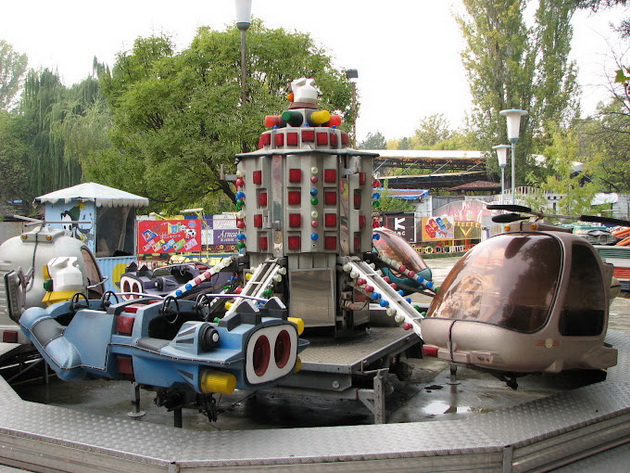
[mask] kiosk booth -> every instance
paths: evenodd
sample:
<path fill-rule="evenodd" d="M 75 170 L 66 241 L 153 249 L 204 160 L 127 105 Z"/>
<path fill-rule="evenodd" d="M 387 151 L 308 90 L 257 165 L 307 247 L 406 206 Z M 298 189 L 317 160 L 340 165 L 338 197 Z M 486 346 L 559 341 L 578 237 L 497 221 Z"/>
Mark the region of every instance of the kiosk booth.
<path fill-rule="evenodd" d="M 104 289 L 114 291 L 118 289 L 114 284 L 129 263 L 136 260 L 135 226 L 136 208 L 149 206 L 149 199 L 96 183 L 85 183 L 52 192 L 35 198 L 35 203 L 45 204 L 45 220 L 51 227 L 62 228 L 70 235 L 82 240 L 95 255 L 103 276 L 109 276 Z"/>

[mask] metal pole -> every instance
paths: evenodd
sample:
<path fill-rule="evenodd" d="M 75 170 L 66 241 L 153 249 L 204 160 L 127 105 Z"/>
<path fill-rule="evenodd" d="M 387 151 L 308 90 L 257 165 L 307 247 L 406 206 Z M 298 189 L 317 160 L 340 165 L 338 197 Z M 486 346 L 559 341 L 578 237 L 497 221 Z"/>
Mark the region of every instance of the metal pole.
<path fill-rule="evenodd" d="M 516 204 L 515 189 L 516 176 L 515 173 L 515 147 L 516 143 L 512 140 L 511 147 L 511 158 L 512 186 L 512 204 Z"/>
<path fill-rule="evenodd" d="M 246 80 L 246 30 L 242 28 L 241 33 L 241 84 L 242 88 L 241 103 L 244 105 L 247 99 Z"/>
<path fill-rule="evenodd" d="M 505 166 L 501 166 L 501 204 L 505 203 L 504 202 L 505 179 Z"/>
<path fill-rule="evenodd" d="M 356 113 L 356 83 L 352 81 L 351 85 L 352 91 L 352 107 L 354 119 L 352 127 L 352 145 L 353 149 L 356 149 L 356 122 L 357 118 Z"/>

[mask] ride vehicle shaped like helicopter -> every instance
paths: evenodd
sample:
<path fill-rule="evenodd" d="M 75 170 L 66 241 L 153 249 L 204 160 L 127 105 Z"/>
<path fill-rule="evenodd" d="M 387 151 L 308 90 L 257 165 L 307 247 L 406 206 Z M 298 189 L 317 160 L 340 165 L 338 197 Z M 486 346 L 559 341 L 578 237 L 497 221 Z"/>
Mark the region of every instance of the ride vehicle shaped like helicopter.
<path fill-rule="evenodd" d="M 546 215 L 531 212 L 529 208 L 516 205 L 494 205 L 487 208 L 517 212 L 494 216 L 492 221 L 505 223 L 505 233 L 497 235 L 477 245 L 462 257 L 451 270 L 431 304 L 421 324 L 425 355 L 489 371 L 516 389 L 516 376 L 531 373 L 558 373 L 567 369 L 603 370 L 617 364 L 617 350 L 605 343 L 611 295 L 612 265 L 603 263 L 593 246 L 585 239 L 572 234 L 570 229 L 552 225 L 539 220 Z M 616 220 L 582 215 L 579 220 L 620 223 Z M 533 214 L 540 219 L 530 221 L 520 213 Z"/>

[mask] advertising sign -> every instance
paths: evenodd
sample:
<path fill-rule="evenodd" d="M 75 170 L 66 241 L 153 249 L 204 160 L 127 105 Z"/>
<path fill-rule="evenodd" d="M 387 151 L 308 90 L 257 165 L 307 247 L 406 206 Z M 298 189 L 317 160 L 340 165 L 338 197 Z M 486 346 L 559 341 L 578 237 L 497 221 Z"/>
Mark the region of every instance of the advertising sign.
<path fill-rule="evenodd" d="M 146 220 L 138 222 L 138 254 L 144 254 L 165 253 L 188 252 L 197 252 L 201 251 L 201 220 L 193 219 L 191 220 Z"/>
<path fill-rule="evenodd" d="M 407 214 L 409 215 L 390 216 L 386 216 L 384 220 L 385 227 L 395 232 L 409 242 L 415 242 L 416 240 L 415 236 L 414 219 L 413 214 Z"/>
<path fill-rule="evenodd" d="M 454 219 L 449 216 L 443 216 L 439 217 L 422 217 L 422 241 L 453 240 L 454 238 Z"/>

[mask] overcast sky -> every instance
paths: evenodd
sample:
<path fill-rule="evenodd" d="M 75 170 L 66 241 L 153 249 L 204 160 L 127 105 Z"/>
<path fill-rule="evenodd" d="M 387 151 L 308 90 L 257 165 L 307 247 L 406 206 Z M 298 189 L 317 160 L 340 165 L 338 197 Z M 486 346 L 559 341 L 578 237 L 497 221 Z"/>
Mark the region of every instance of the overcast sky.
<path fill-rule="evenodd" d="M 313 3 L 290 0 L 253 0 L 252 13 L 263 20 L 265 25 L 310 33 L 316 43 L 329 51 L 337 67 L 358 69 L 359 75 L 357 86 L 362 104 L 357 129 L 359 142 L 370 132 L 380 131 L 389 139 L 411 136 L 422 117 L 442 112 L 454 127 L 460 126 L 470 107 L 470 97 L 459 53 L 465 45 L 452 14 L 461 7 L 459 0 L 319 0 Z M 90 75 L 93 56 L 112 66 L 116 53 L 130 49 L 138 36 L 166 33 L 172 36 L 180 50 L 189 45 L 198 27 L 206 25 L 219 30 L 235 21 L 234 0 L 181 0 L 177 2 L 161 0 L 110 0 L 106 2 L 87 2 L 83 0 L 29 0 L 3 2 L 0 14 L 0 38 L 12 44 L 16 51 L 27 54 L 31 68 L 47 67 L 58 71 L 67 86 Z M 581 10 L 574 18 L 574 56 L 580 68 L 579 81 L 583 89 L 582 105 L 585 113 L 592 113 L 597 102 L 606 98 L 607 73 L 614 69 L 612 50 L 623 51 L 617 36 L 611 33 L 609 23 L 630 14 L 628 9 L 618 8 L 595 16 Z"/>

